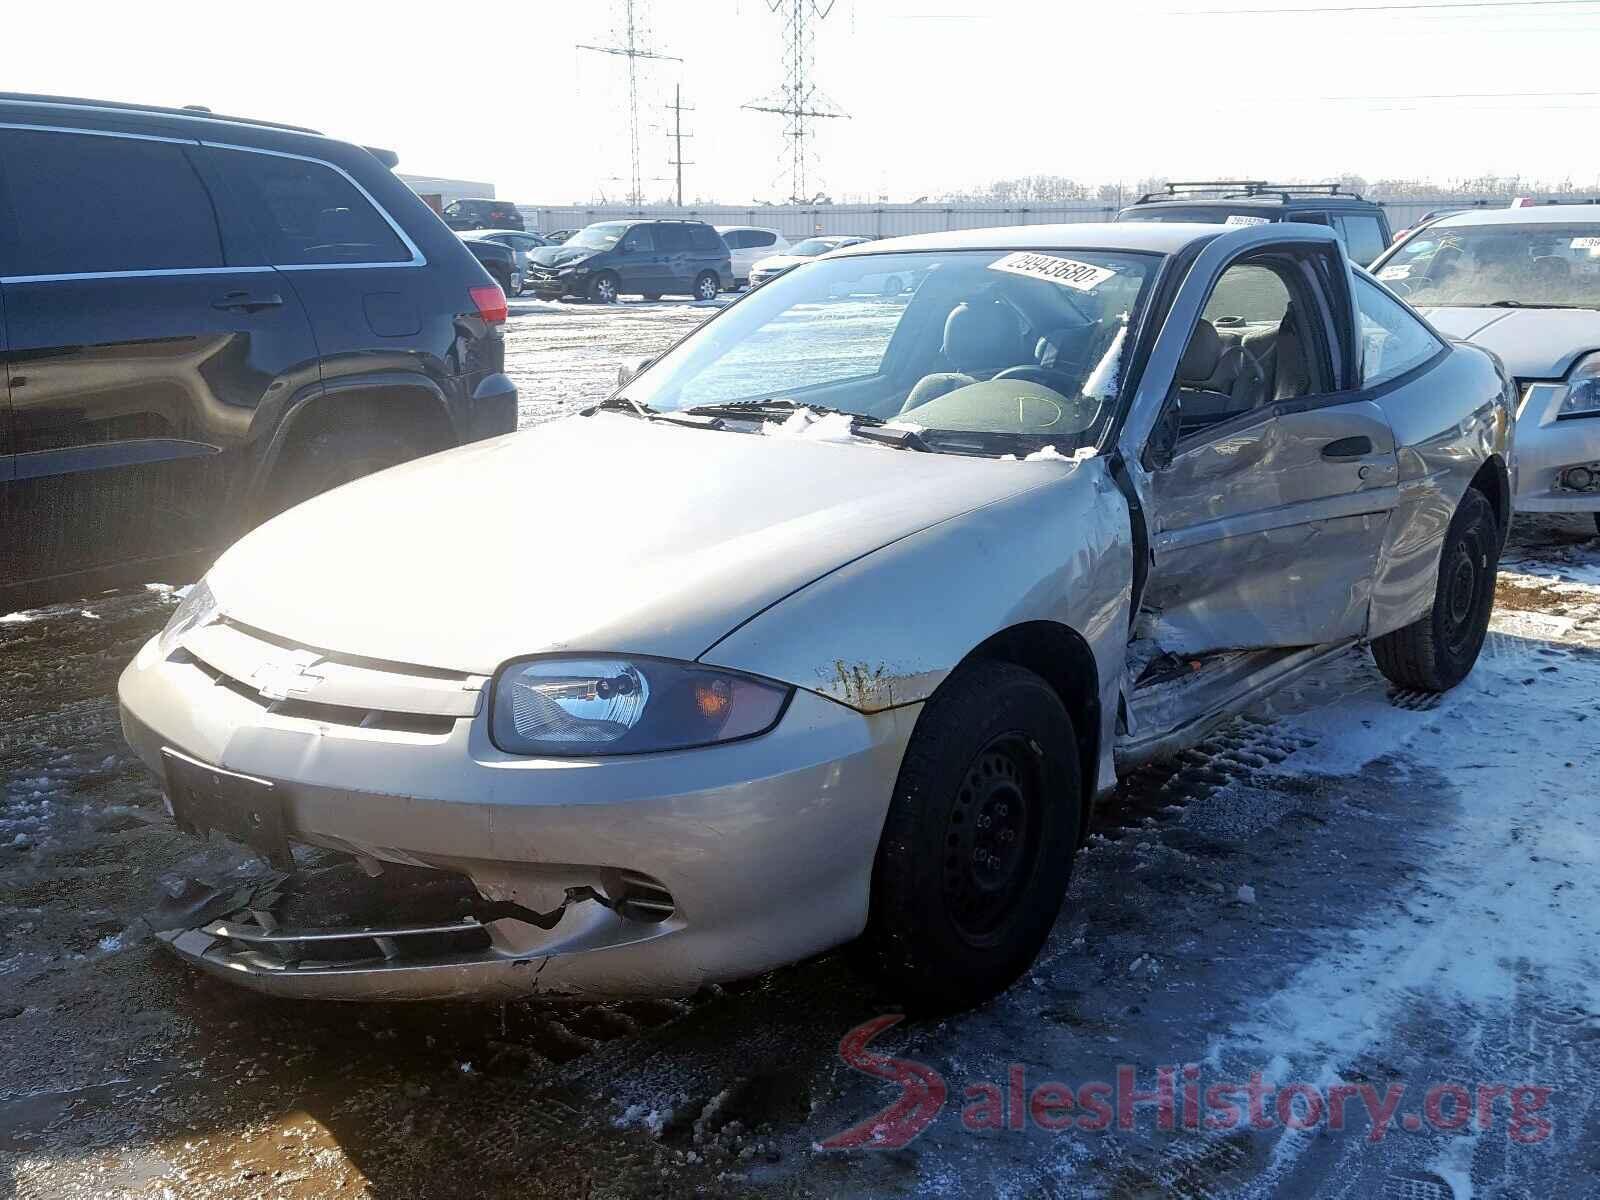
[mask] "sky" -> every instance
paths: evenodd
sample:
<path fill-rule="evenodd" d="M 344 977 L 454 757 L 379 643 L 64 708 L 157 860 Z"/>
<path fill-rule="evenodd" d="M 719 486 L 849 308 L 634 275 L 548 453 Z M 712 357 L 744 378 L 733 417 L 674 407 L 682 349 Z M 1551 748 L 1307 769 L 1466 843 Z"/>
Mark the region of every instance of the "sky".
<path fill-rule="evenodd" d="M 1405 0 L 835 0 L 825 19 L 815 19 L 815 86 L 850 119 L 819 121 L 809 190 L 844 200 L 910 201 L 1026 175 L 1059 175 L 1094 183 L 1150 178 L 1395 177 L 1446 181 L 1493 173 L 1600 186 L 1593 130 L 1600 92 L 1592 67 L 1600 47 L 1600 0 Z M 71 4 L 10 6 L 5 18 L 8 55 L 6 89 L 166 104 L 205 104 L 218 111 L 297 123 L 399 152 L 402 172 L 491 181 L 498 195 L 527 205 L 627 198 L 631 173 L 625 60 L 575 48 L 616 43 L 623 0 L 506 0 L 485 17 L 485 6 L 285 0 L 256 5 L 170 0 L 75 0 Z M 783 22 L 766 0 L 635 0 L 650 48 L 683 60 L 647 62 L 640 69 L 642 177 L 648 198 L 670 194 L 669 100 L 679 84 L 684 104 L 685 199 L 740 204 L 789 196 L 782 118 L 741 109 L 782 85 Z"/>

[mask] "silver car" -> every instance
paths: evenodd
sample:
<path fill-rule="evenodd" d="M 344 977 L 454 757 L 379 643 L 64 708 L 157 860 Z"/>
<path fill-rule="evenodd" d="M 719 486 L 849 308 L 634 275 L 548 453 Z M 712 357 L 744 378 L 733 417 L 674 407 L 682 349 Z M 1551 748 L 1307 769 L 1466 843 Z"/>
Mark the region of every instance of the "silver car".
<path fill-rule="evenodd" d="M 587 413 L 415 462 L 326 494 L 263 525 L 226 553 L 121 676 L 123 726 L 186 830 L 222 830 L 286 865 L 295 841 L 347 852 L 369 869 L 458 879 L 472 903 L 403 921 L 288 927 L 260 907 L 166 935 L 176 953 L 218 976 L 274 994 L 350 998 L 556 993 L 683 993 L 854 942 L 854 959 L 898 999 L 930 1010 L 967 1006 L 1006 987 L 1029 965 L 1057 917 L 1094 802 L 1129 768 L 1189 744 L 1269 689 L 1363 643 L 1398 686 L 1442 691 L 1468 674 L 1484 638 L 1508 515 L 1513 389 L 1492 354 L 1448 342 L 1348 260 L 1331 229 L 1278 223 L 1256 227 L 1117 224 L 979 230 L 866 244 L 805 264 L 728 307 Z M 887 297 L 858 285 L 889 272 L 921 282 Z"/>
<path fill-rule="evenodd" d="M 1520 399 L 1517 435 L 1515 507 L 1524 511 L 1591 513 L 1600 528 L 1600 205 L 1558 205 L 1545 207 L 1465 211 L 1431 223 L 1396 245 L 1373 266 L 1379 279 L 1418 307 L 1443 332 L 1494 350 L 1517 381 Z"/>

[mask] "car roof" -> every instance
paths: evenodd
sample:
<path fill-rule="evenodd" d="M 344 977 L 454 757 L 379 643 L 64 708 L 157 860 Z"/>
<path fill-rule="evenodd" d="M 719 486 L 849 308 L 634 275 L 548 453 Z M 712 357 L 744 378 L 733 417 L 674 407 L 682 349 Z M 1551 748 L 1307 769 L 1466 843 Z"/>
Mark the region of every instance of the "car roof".
<path fill-rule="evenodd" d="M 773 233 L 782 236 L 782 231 L 774 227 L 768 227 L 749 225 L 717 225 L 713 227 L 719 232 L 749 231 Z"/>
<path fill-rule="evenodd" d="M 854 256 L 890 252 L 972 249 L 991 250 L 1040 250 L 1095 249 L 1170 254 L 1230 231 L 1228 226 L 1214 223 L 1160 222 L 1102 222 L 1052 225 L 1030 225 L 984 228 L 916 235 L 873 241 L 843 248 L 835 253 Z"/>
<path fill-rule="evenodd" d="M 1544 205 L 1519 208 L 1471 209 L 1449 215 L 1429 224 L 1429 229 L 1475 225 L 1504 225 L 1555 224 L 1600 222 L 1600 204 L 1575 204 L 1571 205 Z"/>
<path fill-rule="evenodd" d="M 13 105 L 133 115 L 143 114 L 161 118 L 252 126 L 323 136 L 320 131 L 297 125 L 215 113 L 199 106 L 181 108 L 39 94 L 0 92 L 0 106 Z"/>

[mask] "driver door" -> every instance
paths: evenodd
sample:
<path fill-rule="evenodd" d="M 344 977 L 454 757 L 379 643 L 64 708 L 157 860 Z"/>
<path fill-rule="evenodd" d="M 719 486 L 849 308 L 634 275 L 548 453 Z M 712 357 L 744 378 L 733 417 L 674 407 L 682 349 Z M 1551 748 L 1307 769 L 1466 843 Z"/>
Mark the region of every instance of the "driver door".
<path fill-rule="evenodd" d="M 1146 632 L 1165 651 L 1186 656 L 1233 649 L 1310 646 L 1362 635 L 1366 628 L 1370 596 L 1383 536 L 1398 494 L 1394 435 L 1380 407 L 1346 388 L 1354 378 L 1349 341 L 1335 316 L 1346 299 L 1326 294 L 1346 277 L 1337 254 L 1303 246 L 1250 251 L 1221 270 L 1192 332 L 1168 404 L 1182 412 L 1181 432 L 1169 463 L 1152 473 L 1151 571 L 1142 602 Z"/>

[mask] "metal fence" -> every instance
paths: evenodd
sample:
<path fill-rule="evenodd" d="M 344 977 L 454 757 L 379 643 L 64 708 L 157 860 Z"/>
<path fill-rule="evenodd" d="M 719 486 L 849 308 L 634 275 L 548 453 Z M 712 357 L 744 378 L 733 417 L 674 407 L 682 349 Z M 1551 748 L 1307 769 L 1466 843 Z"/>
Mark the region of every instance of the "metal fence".
<path fill-rule="evenodd" d="M 888 236 L 1013 225 L 1112 221 L 1123 206 L 1116 202 L 1083 202 L 1057 205 L 979 206 L 927 204 L 895 205 L 765 206 L 641 206 L 519 206 L 529 229 L 544 231 L 579 228 L 598 221 L 638 218 L 691 218 L 717 225 L 751 225 L 779 229 L 790 241 L 820 233 Z M 1476 206 L 1502 207 L 1508 202 L 1505 197 L 1436 196 L 1381 203 L 1395 232 L 1434 209 Z"/>

